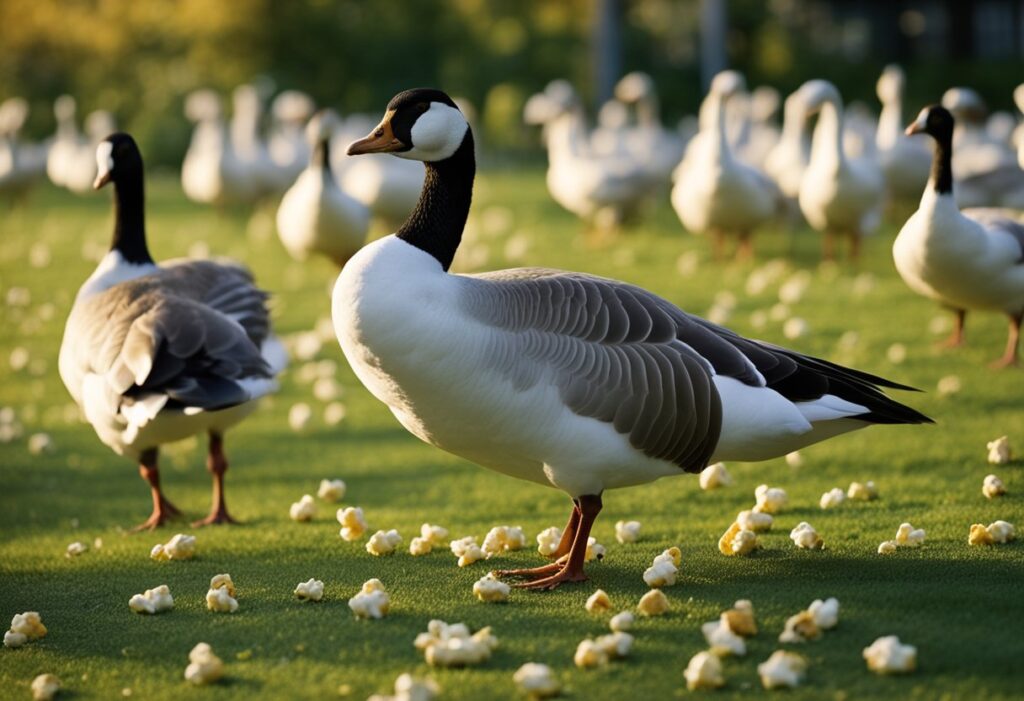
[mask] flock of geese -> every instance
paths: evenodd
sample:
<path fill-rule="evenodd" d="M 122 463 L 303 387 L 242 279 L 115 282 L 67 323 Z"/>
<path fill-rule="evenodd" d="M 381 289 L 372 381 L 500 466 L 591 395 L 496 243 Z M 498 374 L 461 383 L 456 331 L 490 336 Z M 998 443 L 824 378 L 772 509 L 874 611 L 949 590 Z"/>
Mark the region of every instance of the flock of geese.
<path fill-rule="evenodd" d="M 606 490 L 696 471 L 717 460 L 763 461 L 872 424 L 929 424 L 930 418 L 889 398 L 883 391 L 912 389 L 880 377 L 735 334 L 635 285 L 578 272 L 529 267 L 463 276 L 449 272 L 470 211 L 476 164 L 473 130 L 455 100 L 437 89 L 400 92 L 346 149 L 331 146 L 354 125 L 295 93 L 284 93 L 272 106 L 277 125 L 266 142 L 258 135 L 260 95 L 248 87 L 235 92 L 233 121 L 226 123 L 216 94 L 196 92 L 185 106 L 196 127 L 181 179 L 190 197 L 214 204 L 284 190 L 277 223 L 286 248 L 299 258 L 319 251 L 342 266 L 332 296 L 333 324 L 341 349 L 357 377 L 413 435 L 435 446 L 507 475 L 562 489 L 572 499 L 572 512 L 551 565 L 501 573 L 527 579 L 520 586 L 543 589 L 582 579 L 586 543 Z M 834 85 L 812 80 L 785 101 L 785 125 L 770 144 L 767 123 L 751 124 L 771 111 L 748 97 L 742 76 L 730 71 L 716 77 L 700 114 L 698 131 L 688 140 L 660 125 L 653 85 L 644 75 L 627 76 L 615 92 L 624 109 L 610 108 L 601 128 L 588 130 L 570 85 L 556 82 L 527 104 L 527 119 L 545 126 L 552 197 L 581 216 L 621 220 L 645 198 L 671 187 L 671 200 L 688 229 L 735 237 L 746 254 L 755 228 L 791 200 L 812 226 L 855 243 L 876 224 L 884 193 L 895 196 L 894 179 L 916 177 L 920 205 L 893 245 L 897 269 L 912 289 L 956 310 L 959 321 L 952 343 L 962 342 L 962 320 L 969 309 L 1001 311 L 1012 323 L 1003 365 L 1015 364 L 1024 303 L 1024 227 L 1013 210 L 960 210 L 955 193 L 1000 170 L 957 177 L 962 140 L 993 156 L 993 146 L 955 116 L 971 101 L 959 89 L 954 107 L 927 106 L 903 133 L 896 128 L 903 75 L 891 68 L 878 83 L 886 108 L 875 139 L 864 140 L 858 154 L 850 148 L 848 111 Z M 110 250 L 77 293 L 60 351 L 60 376 L 104 444 L 137 462 L 153 496 L 153 511 L 141 528 L 157 527 L 180 513 L 160 488 L 159 446 L 201 432 L 209 436 L 208 467 L 214 479 L 212 512 L 198 524 L 232 522 L 224 497 L 224 432 L 253 410 L 258 399 L 273 390 L 288 357 L 273 333 L 264 293 L 245 269 L 228 261 L 154 261 L 147 249 L 142 155 L 131 136 L 114 132 L 93 147 L 93 187 L 114 186 L 114 228 Z M 395 234 L 365 243 L 369 217 L 398 215 L 365 196 L 417 181 L 418 195 Z M 927 162 L 916 159 L 927 136 L 935 143 Z M 364 190 L 347 186 L 352 173 L 362 173 Z M 742 118 L 731 110 L 747 100 Z M 796 168 L 800 179 L 779 177 Z"/>

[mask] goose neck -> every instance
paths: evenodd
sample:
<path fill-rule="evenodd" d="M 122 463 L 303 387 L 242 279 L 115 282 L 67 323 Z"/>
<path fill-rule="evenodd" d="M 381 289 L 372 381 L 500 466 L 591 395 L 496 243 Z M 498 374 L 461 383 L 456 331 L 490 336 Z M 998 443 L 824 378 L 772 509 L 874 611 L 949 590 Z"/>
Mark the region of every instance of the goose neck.
<path fill-rule="evenodd" d="M 930 190 L 940 195 L 951 195 L 953 190 L 952 158 L 953 144 L 953 136 L 951 131 L 934 135 L 934 142 L 933 155 L 930 175 L 926 193 Z"/>
<path fill-rule="evenodd" d="M 137 172 L 132 172 L 128 178 L 120 178 L 114 182 L 115 195 L 114 200 L 114 229 L 111 250 L 119 252 L 125 262 L 135 264 L 154 263 L 148 250 L 145 232 L 144 191 L 142 168 L 140 163 Z"/>
<path fill-rule="evenodd" d="M 710 119 L 714 129 L 713 149 L 717 157 L 724 160 L 730 157 L 730 151 L 728 139 L 726 119 L 726 98 L 719 94 L 713 94 L 710 103 Z"/>
<path fill-rule="evenodd" d="M 314 147 L 311 159 L 311 163 L 314 168 L 322 171 L 325 177 L 331 177 L 330 158 L 330 141 L 329 137 L 321 137 L 316 143 Z"/>
<path fill-rule="evenodd" d="M 845 159 L 843 147 L 843 120 L 840 104 L 834 99 L 827 99 L 820 109 L 817 123 L 812 140 L 812 159 L 816 156 L 821 159 L 833 162 L 837 165 L 842 164 Z"/>
<path fill-rule="evenodd" d="M 892 148 L 899 140 L 902 134 L 902 98 L 897 95 L 883 102 L 876 134 L 876 145 L 880 148 L 885 149 Z"/>

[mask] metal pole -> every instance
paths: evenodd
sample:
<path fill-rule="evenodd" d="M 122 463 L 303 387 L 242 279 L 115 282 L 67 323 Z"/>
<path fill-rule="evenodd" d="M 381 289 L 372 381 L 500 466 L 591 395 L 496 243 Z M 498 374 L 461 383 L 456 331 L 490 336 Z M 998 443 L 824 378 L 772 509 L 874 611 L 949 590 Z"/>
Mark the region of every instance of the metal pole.
<path fill-rule="evenodd" d="M 621 0 L 598 0 L 592 39 L 592 56 L 594 75 L 594 94 L 597 109 L 612 97 L 615 84 L 621 75 L 622 65 Z"/>
<path fill-rule="evenodd" d="M 701 0 L 700 21 L 700 74 L 703 91 L 707 91 L 714 76 L 727 67 L 725 49 L 726 41 L 727 11 L 726 0 Z"/>

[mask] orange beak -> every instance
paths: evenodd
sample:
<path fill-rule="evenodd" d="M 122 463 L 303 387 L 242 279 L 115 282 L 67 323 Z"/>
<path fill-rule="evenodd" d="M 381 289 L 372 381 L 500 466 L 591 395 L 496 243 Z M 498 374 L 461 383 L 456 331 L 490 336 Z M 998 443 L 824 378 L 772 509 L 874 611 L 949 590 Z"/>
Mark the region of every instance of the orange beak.
<path fill-rule="evenodd" d="M 404 149 L 406 145 L 394 135 L 390 122 L 395 111 L 389 111 L 378 126 L 369 135 L 350 144 L 347 150 L 348 155 L 357 155 L 398 151 Z"/>

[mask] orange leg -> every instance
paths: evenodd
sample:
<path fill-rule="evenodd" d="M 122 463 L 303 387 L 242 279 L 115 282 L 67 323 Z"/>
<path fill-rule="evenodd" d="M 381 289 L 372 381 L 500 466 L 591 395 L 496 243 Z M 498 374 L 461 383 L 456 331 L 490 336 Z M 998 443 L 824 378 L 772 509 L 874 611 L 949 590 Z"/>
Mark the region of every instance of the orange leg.
<path fill-rule="evenodd" d="M 955 316 L 954 326 L 953 330 L 948 338 L 938 344 L 938 348 L 957 348 L 964 344 L 965 337 L 964 333 L 966 310 L 960 309 L 954 310 Z"/>
<path fill-rule="evenodd" d="M 193 522 L 193 527 L 214 524 L 231 523 L 231 525 L 238 522 L 230 516 L 227 510 L 224 495 L 223 477 L 228 468 L 228 463 L 223 451 L 223 440 L 222 435 L 211 432 L 209 436 L 209 443 L 207 463 L 207 468 L 213 477 L 213 488 L 211 512 L 206 518 Z"/>
<path fill-rule="evenodd" d="M 585 555 L 590 532 L 594 522 L 602 507 L 601 495 L 584 495 L 577 500 L 580 513 L 580 520 L 568 558 L 559 571 L 552 575 L 528 582 L 516 584 L 517 588 L 544 589 L 553 589 L 565 582 L 574 582 L 585 581 L 584 566 Z"/>
<path fill-rule="evenodd" d="M 530 577 L 534 578 L 554 574 L 561 570 L 565 563 L 572 547 L 580 521 L 581 515 L 579 507 L 575 503 L 557 548 L 548 557 L 555 559 L 553 563 L 539 567 L 522 569 L 501 570 L 492 573 L 498 577 Z"/>
<path fill-rule="evenodd" d="M 143 452 L 140 458 L 139 472 L 141 477 L 146 480 L 150 487 L 153 501 L 153 511 L 147 520 L 132 529 L 133 532 L 144 530 L 152 530 L 181 514 L 180 510 L 164 497 L 161 490 L 158 463 L 158 450 L 154 448 Z"/>
<path fill-rule="evenodd" d="M 1016 367 L 1019 363 L 1018 354 L 1018 350 L 1022 320 L 1024 320 L 1024 312 L 1015 315 L 1011 315 L 1006 349 L 1003 356 L 998 360 L 992 363 L 990 367 L 997 368 Z"/>

